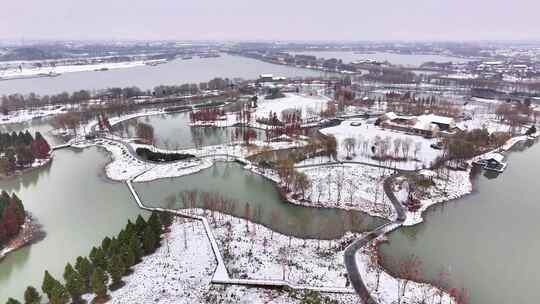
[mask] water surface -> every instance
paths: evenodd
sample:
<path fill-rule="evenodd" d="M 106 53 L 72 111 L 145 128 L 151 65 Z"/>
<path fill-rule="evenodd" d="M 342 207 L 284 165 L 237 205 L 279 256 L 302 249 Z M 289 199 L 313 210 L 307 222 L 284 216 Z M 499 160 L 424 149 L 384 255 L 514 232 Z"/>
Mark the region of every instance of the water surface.
<path fill-rule="evenodd" d="M 386 263 L 392 270 L 397 271 L 396 263 L 411 254 L 417 255 L 422 263 L 423 279 L 436 282 L 442 270 L 449 273 L 448 286 L 468 288 L 470 295 L 470 303 L 498 303 L 502 304 L 521 303 L 538 303 L 537 289 L 540 284 L 540 265 L 538 261 L 540 254 L 540 240 L 537 235 L 540 228 L 538 217 L 540 213 L 540 188 L 535 174 L 540 167 L 540 145 L 537 144 L 520 152 L 511 152 L 508 157 L 509 165 L 503 174 L 497 175 L 485 173 L 476 178 L 477 191 L 461 199 L 431 208 L 424 216 L 426 222 L 411 228 L 403 228 L 390 234 L 388 243 L 381 246 Z"/>

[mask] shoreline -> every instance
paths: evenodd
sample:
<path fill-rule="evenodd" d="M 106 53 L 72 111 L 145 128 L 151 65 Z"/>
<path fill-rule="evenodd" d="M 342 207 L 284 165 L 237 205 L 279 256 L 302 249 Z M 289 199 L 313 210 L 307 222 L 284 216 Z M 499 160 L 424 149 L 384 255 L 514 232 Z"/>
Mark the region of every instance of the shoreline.
<path fill-rule="evenodd" d="M 31 214 L 27 212 L 27 217 L 25 222 L 23 225 L 21 230 L 17 236 L 8 241 L 6 247 L 0 250 L 0 263 L 11 253 L 15 252 L 17 250 L 36 243 L 42 240 L 46 237 L 46 233 L 43 229 L 43 227 L 36 218 L 34 218 Z"/>
<path fill-rule="evenodd" d="M 51 151 L 49 158 L 41 160 L 43 162 L 40 162 L 37 166 L 33 166 L 25 168 L 21 170 L 17 170 L 11 174 L 10 175 L 0 174 L 0 181 L 8 181 L 19 177 L 23 175 L 31 172 L 35 170 L 43 168 L 51 164 L 53 159 L 53 151 Z"/>

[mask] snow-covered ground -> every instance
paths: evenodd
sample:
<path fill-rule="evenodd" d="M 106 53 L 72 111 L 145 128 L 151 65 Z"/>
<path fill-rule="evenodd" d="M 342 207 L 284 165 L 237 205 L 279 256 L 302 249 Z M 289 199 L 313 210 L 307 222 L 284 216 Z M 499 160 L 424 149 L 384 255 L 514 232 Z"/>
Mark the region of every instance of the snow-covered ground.
<path fill-rule="evenodd" d="M 311 181 L 311 185 L 307 190 L 305 195 L 308 202 L 300 202 L 305 205 L 319 207 L 361 210 L 373 216 L 378 216 L 389 219 L 393 219 L 396 214 L 391 204 L 384 193 L 383 186 L 383 180 L 394 171 L 391 170 L 373 167 L 365 165 L 355 164 L 346 164 L 344 165 L 333 165 L 318 167 L 299 168 L 297 170 L 306 174 Z"/>
<path fill-rule="evenodd" d="M 359 267 L 360 274 L 373 298 L 381 304 L 390 304 L 399 303 L 398 297 L 401 297 L 401 303 L 452 304 L 457 303 L 447 293 L 431 285 L 409 281 L 405 283 L 405 280 L 397 279 L 386 272 L 376 263 L 375 250 L 370 246 L 359 251 L 356 256 Z"/>
<path fill-rule="evenodd" d="M 211 284 L 210 280 L 216 265 L 210 245 L 200 222 L 184 221 L 176 219 L 162 242 L 162 246 L 153 254 L 144 258 L 142 262 L 134 267 L 134 273 L 124 279 L 127 285 L 111 293 L 111 303 L 301 303 L 285 291 L 237 286 L 224 287 Z M 297 239 L 272 232 L 263 226 L 250 223 L 248 232 L 245 220 L 214 212 L 212 216 L 207 212 L 212 227 L 221 251 L 226 252 L 225 259 L 230 276 L 238 278 L 273 279 L 280 280 L 284 279 L 297 283 L 343 287 L 346 283 L 343 251 L 347 244 L 361 235 L 349 234 L 340 239 L 327 241 Z M 362 276 L 367 286 L 383 304 L 395 303 L 398 281 L 370 262 L 370 258 L 374 251 L 372 247 L 359 252 L 357 256 Z M 438 290 L 429 285 L 409 282 L 406 289 L 405 298 L 417 301 L 428 295 L 436 294 Z M 353 294 L 323 294 L 342 303 L 358 303 L 359 299 Z M 379 290 L 375 293 L 376 273 L 380 273 Z M 450 303 L 447 295 L 442 303 Z M 85 299 L 89 300 L 93 297 L 86 295 Z"/>
<path fill-rule="evenodd" d="M 290 109 L 294 109 L 301 110 L 303 119 L 318 117 L 321 111 L 326 109 L 329 98 L 320 95 L 314 96 L 300 94 L 286 93 L 284 98 L 281 98 L 269 100 L 265 100 L 264 97 L 259 98 L 258 106 L 255 113 L 257 118 L 268 118 L 270 112 L 275 113 L 280 120 L 281 118 L 281 114 L 283 110 Z"/>
<path fill-rule="evenodd" d="M 338 144 L 338 158 L 344 160 L 348 154 L 343 144 L 346 138 L 354 138 L 356 142 L 354 152 L 351 152 L 351 160 L 375 164 L 381 164 L 399 169 L 412 170 L 424 168 L 428 168 L 436 158 L 442 154 L 442 151 L 431 148 L 430 145 L 438 141 L 435 139 L 428 139 L 420 136 L 410 135 L 393 130 L 385 129 L 379 127 L 368 123 L 364 120 L 353 120 L 345 120 L 340 125 L 320 130 L 323 134 L 335 136 Z M 407 161 L 386 161 L 382 163 L 373 158 L 379 148 L 375 146 L 375 154 L 372 152 L 372 148 L 378 139 L 383 140 L 389 138 L 390 147 L 389 147 L 386 154 L 394 156 L 395 139 L 399 139 L 401 143 L 406 141 L 410 142 L 408 153 L 404 156 L 402 143 L 397 152 L 398 157 L 406 157 Z M 361 126 L 351 126 L 353 122 L 361 123 Z"/>
<path fill-rule="evenodd" d="M 60 74 L 67 73 L 78 72 L 93 71 L 105 69 L 109 70 L 116 69 L 120 69 L 146 65 L 145 64 L 145 61 L 131 61 L 127 62 L 115 62 L 94 64 L 78 65 L 64 65 L 53 67 L 50 66 L 38 68 L 23 68 L 22 71 L 18 68 L 14 68 L 3 71 L 0 75 L 0 79 L 6 79 L 27 78 L 39 76 L 41 74 L 52 74 L 56 73 Z"/>
<path fill-rule="evenodd" d="M 21 110 L 9 112 L 7 115 L 0 114 L 0 124 L 4 124 L 17 123 L 28 121 L 34 119 L 62 113 L 66 109 L 62 106 L 48 106 L 40 108 L 33 110 Z"/>

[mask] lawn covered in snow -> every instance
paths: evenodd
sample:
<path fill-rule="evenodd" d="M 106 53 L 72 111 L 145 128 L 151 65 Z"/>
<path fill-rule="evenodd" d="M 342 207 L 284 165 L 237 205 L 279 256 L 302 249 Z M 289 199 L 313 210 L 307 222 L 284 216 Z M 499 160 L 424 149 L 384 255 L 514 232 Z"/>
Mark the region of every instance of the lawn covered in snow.
<path fill-rule="evenodd" d="M 368 123 L 364 120 L 345 120 L 340 125 L 320 130 L 323 134 L 335 136 L 337 141 L 338 158 L 343 161 L 347 156 L 347 151 L 344 145 L 345 138 L 354 138 L 356 142 L 356 146 L 351 153 L 351 160 L 356 161 L 383 165 L 400 169 L 413 170 L 425 167 L 429 167 L 436 158 L 442 154 L 442 150 L 435 150 L 429 146 L 438 141 L 435 139 L 430 139 L 419 136 L 406 134 L 402 132 L 381 128 L 372 124 Z M 373 157 L 377 155 L 377 149 L 381 149 L 376 144 L 377 140 L 383 140 L 388 138 L 390 145 L 387 150 L 387 154 L 393 157 L 406 158 L 407 160 L 386 161 L 380 162 Z M 403 142 L 409 142 L 409 150 L 405 152 Z M 397 138 L 400 142 L 399 149 L 395 150 Z M 361 126 L 352 126 L 351 123 L 361 123 Z M 375 150 L 373 154 L 373 146 Z"/>
<path fill-rule="evenodd" d="M 284 98 L 266 100 L 262 95 L 259 99 L 257 108 L 255 114 L 257 118 L 268 118 L 270 113 L 276 113 L 278 119 L 281 119 L 281 114 L 283 110 L 290 109 L 294 109 L 301 110 L 302 118 L 306 119 L 319 117 L 320 112 L 326 109 L 329 98 L 322 96 L 314 96 L 290 93 L 286 93 Z"/>

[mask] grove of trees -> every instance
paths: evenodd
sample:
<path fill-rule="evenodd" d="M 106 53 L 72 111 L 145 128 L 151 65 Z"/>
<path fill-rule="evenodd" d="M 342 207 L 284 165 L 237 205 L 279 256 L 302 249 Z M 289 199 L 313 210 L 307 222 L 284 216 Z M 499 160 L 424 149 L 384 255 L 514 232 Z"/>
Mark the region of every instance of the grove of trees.
<path fill-rule="evenodd" d="M 147 221 L 139 215 L 134 223 L 129 220 L 125 228 L 114 238 L 105 237 L 100 245 L 92 248 L 88 257 L 79 256 L 74 264 L 68 263 L 65 267 L 63 275 L 63 283 L 45 270 L 41 290 L 51 304 L 82 303 L 82 295 L 91 293 L 95 295 L 94 302 L 101 303 L 109 299 L 108 291 L 120 288 L 124 284 L 122 278 L 130 273 L 131 268 L 142 260 L 143 256 L 151 254 L 159 247 L 164 229 L 160 216 L 154 212 Z M 29 285 L 24 294 L 25 303 L 34 304 L 41 303 L 41 296 L 35 287 Z M 20 303 L 14 299 L 9 299 L 7 303 Z"/>
<path fill-rule="evenodd" d="M 0 249 L 2 249 L 9 240 L 18 235 L 26 219 L 26 215 L 23 203 L 14 193 L 10 196 L 6 191 L 2 191 L 0 195 Z"/>
<path fill-rule="evenodd" d="M 50 147 L 45 138 L 38 132 L 36 132 L 34 137 L 27 131 L 18 133 L 14 132 L 10 133 L 4 133 L 0 132 L 0 173 L 5 174 L 11 174 L 17 169 L 25 168 L 31 166 L 35 159 L 45 159 L 49 157 Z"/>

